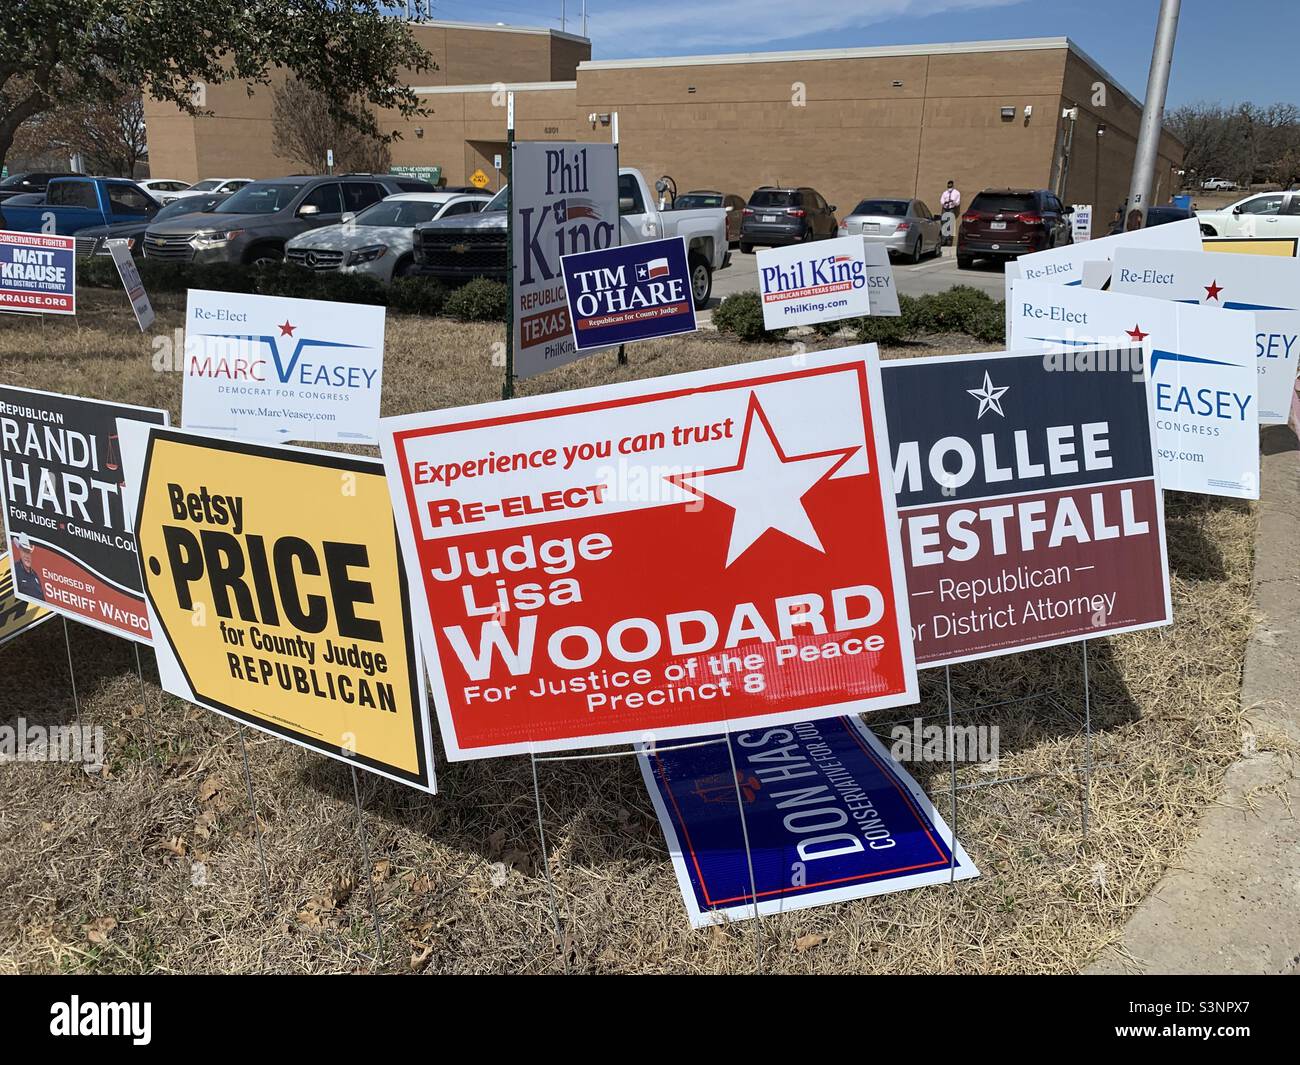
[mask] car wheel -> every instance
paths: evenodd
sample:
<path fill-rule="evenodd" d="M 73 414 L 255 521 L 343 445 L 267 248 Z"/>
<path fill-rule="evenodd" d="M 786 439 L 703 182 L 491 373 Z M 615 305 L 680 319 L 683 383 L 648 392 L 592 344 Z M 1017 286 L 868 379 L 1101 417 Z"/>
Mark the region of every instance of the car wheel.
<path fill-rule="evenodd" d="M 920 262 L 922 255 L 922 240 L 919 233 L 917 239 L 908 254 L 907 260 L 910 264 L 914 265 Z"/>
<path fill-rule="evenodd" d="M 708 261 L 698 254 L 693 254 L 688 258 L 688 263 L 694 306 L 696 310 L 703 309 L 710 298 L 712 283 L 712 270 Z"/>
<path fill-rule="evenodd" d="M 251 253 L 247 263 L 256 268 L 262 268 L 270 264 L 279 263 L 283 258 L 283 251 L 272 247 L 264 247 L 255 250 Z"/>
<path fill-rule="evenodd" d="M 958 268 L 963 270 L 972 268 L 974 264 L 974 257 L 969 255 L 964 255 L 959 253 L 956 257 Z"/>
<path fill-rule="evenodd" d="M 799 243 L 806 243 L 812 241 L 815 235 L 811 226 L 804 231 L 799 239 Z"/>
<path fill-rule="evenodd" d="M 408 258 L 399 262 L 394 269 L 394 276 L 403 278 L 417 276 L 417 269 L 413 259 Z"/>
<path fill-rule="evenodd" d="M 738 245 L 739 252 L 743 254 L 751 254 L 753 250 L 753 245 L 742 240 Z"/>
<path fill-rule="evenodd" d="M 1200 227 L 1201 233 L 1203 237 L 1214 237 L 1219 236 L 1213 226 L 1207 225 L 1201 225 Z"/>

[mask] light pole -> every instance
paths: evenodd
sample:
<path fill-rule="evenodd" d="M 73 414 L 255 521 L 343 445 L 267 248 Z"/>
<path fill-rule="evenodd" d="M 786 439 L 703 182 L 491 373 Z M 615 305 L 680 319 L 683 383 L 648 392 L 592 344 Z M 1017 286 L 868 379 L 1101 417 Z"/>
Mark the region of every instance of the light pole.
<path fill-rule="evenodd" d="M 1144 219 L 1150 200 L 1163 123 L 1163 117 L 1181 0 L 1161 0 L 1159 15 L 1128 198 L 1128 210 L 1139 209 Z"/>

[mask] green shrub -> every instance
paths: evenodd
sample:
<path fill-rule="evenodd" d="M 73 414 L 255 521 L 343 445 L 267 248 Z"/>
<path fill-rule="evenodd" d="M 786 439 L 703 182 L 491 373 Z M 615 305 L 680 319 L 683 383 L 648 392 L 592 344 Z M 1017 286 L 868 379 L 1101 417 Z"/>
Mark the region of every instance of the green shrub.
<path fill-rule="evenodd" d="M 965 285 L 959 285 L 940 293 L 928 294 L 914 300 L 907 314 L 910 328 L 916 333 L 945 332 L 970 332 L 969 324 L 981 321 L 995 303 L 984 291 Z"/>
<path fill-rule="evenodd" d="M 448 295 L 443 304 L 443 312 L 451 317 L 467 321 L 505 321 L 509 300 L 506 286 L 503 282 L 482 278 L 475 278 Z"/>
<path fill-rule="evenodd" d="M 848 324 L 854 333 L 856 343 L 897 344 L 912 339 L 913 335 L 908 329 L 904 318 L 899 316 L 865 316 L 851 320 Z"/>
<path fill-rule="evenodd" d="M 245 279 L 243 291 L 269 296 L 316 299 L 330 298 L 323 295 L 326 274 L 318 275 L 307 267 L 282 261 L 253 266 L 238 266 Z M 204 267 L 201 272 L 207 273 L 212 267 Z M 241 289 L 223 289 L 221 291 L 241 291 Z"/>
<path fill-rule="evenodd" d="M 1005 323 L 1005 304 L 999 301 L 970 315 L 965 322 L 964 331 L 974 338 L 987 343 L 1004 344 L 1006 340 Z"/>
<path fill-rule="evenodd" d="M 811 327 L 816 335 L 822 337 L 832 337 L 836 335 L 844 328 L 851 325 L 850 320 L 840 319 L 839 320 L 827 321 L 814 323 Z"/>
<path fill-rule="evenodd" d="M 422 315 L 436 315 L 441 312 L 447 297 L 447 290 L 441 282 L 434 278 L 417 276 L 394 278 L 388 292 L 388 305 L 394 312 Z"/>
<path fill-rule="evenodd" d="M 787 329 L 765 330 L 761 299 L 758 291 L 746 291 L 726 296 L 712 313 L 712 322 L 719 332 L 734 336 L 741 341 L 750 342 L 765 339 L 779 339 L 785 336 Z"/>
<path fill-rule="evenodd" d="M 79 286 L 98 288 L 116 287 L 122 284 L 111 257 L 97 255 L 92 257 L 79 257 L 76 262 L 76 281 Z"/>

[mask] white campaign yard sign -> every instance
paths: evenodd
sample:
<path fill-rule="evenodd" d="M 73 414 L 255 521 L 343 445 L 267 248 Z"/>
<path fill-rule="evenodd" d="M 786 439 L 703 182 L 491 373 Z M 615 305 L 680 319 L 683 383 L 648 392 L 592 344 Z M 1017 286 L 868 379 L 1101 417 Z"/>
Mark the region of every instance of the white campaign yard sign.
<path fill-rule="evenodd" d="M 140 330 L 144 332 L 151 326 L 156 317 L 128 244 L 123 240 L 109 240 L 107 245 L 132 306 Z"/>
<path fill-rule="evenodd" d="M 1259 424 L 1286 424 L 1300 359 L 1300 259 L 1291 258 L 1123 248 L 1116 253 L 1110 291 L 1254 313 L 1256 332 L 1254 350 L 1259 377 Z"/>
<path fill-rule="evenodd" d="M 620 244 L 620 224 L 616 146 L 609 144 L 550 141 L 513 143 L 510 194 L 513 274 L 512 319 L 515 376 L 529 377 L 604 349 L 577 350 L 570 322 L 560 258 L 565 255 L 603 249 Z"/>
<path fill-rule="evenodd" d="M 867 268 L 871 314 L 877 316 L 901 316 L 901 310 L 892 267 L 887 248 L 881 244 L 873 242 L 869 243 L 864 240 L 864 258 Z"/>
<path fill-rule="evenodd" d="M 1141 344 L 1146 353 L 1161 483 L 1163 489 L 1247 499 L 1259 499 L 1259 455 L 1256 372 L 1254 365 L 1255 326 L 1252 314 L 1020 279 L 1011 284 L 1009 347 L 1015 351 L 1051 351 L 1062 372 L 1089 372 L 1086 360 L 1071 358 L 1078 348 L 1100 344 L 1119 346 Z"/>
<path fill-rule="evenodd" d="M 385 308 L 377 306 L 199 290 L 188 290 L 182 413 L 184 428 L 248 441 L 279 442 L 377 443 L 384 346 Z"/>
<path fill-rule="evenodd" d="M 1109 261 L 1118 247 L 1135 247 L 1193 251 L 1201 250 L 1201 236 L 1198 220 L 1191 218 L 1167 224 L 1071 244 L 1019 257 L 1017 261 L 1017 276 L 1029 280 L 1071 285 L 1083 284 L 1083 264 L 1087 262 Z"/>
<path fill-rule="evenodd" d="M 869 315 L 871 311 L 869 278 L 865 258 L 865 242 L 861 236 L 846 236 L 825 241 L 764 249 L 757 252 L 757 267 L 765 328 L 770 330 Z"/>

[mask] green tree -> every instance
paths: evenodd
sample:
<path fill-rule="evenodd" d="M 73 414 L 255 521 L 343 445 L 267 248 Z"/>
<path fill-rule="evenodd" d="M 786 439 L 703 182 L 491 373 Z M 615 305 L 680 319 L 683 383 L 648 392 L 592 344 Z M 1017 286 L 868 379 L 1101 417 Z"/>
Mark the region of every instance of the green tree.
<path fill-rule="evenodd" d="M 404 22 L 390 16 L 378 0 L 102 0 L 4 0 L 0 5 L 0 165 L 23 124 L 62 105 L 115 100 L 125 84 L 194 114 L 203 114 L 204 86 L 231 81 L 268 85 L 274 68 L 283 68 L 327 98 L 331 117 L 361 132 L 391 140 L 377 128 L 375 110 L 394 109 L 407 116 L 427 113 L 402 77 L 403 71 L 427 71 L 433 65 Z"/>

